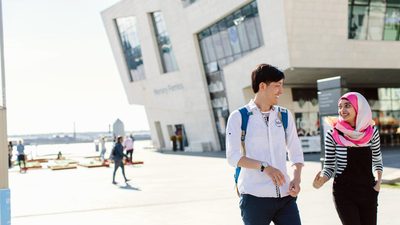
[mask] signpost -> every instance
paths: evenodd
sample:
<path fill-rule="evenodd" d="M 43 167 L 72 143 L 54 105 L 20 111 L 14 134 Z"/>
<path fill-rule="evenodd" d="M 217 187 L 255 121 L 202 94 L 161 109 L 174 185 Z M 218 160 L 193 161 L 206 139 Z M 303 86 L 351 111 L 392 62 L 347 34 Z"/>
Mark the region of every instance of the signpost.
<path fill-rule="evenodd" d="M 325 135 L 328 129 L 331 129 L 326 122 L 325 124 L 325 117 L 330 116 L 338 116 L 338 100 L 344 92 L 345 81 L 339 76 L 335 77 L 317 80 L 318 93 L 319 113 L 320 128 L 321 144 L 321 155 L 320 159 L 322 167 L 325 159 Z"/>
<path fill-rule="evenodd" d="M 1 75 L 0 84 L 0 91 L 1 95 L 0 100 L 0 225 L 11 225 L 10 210 L 10 191 L 8 187 L 8 146 L 7 142 L 6 109 L 5 84 L 4 54 L 3 30 L 2 17 L 2 1 L 0 0 L 0 71 Z"/>

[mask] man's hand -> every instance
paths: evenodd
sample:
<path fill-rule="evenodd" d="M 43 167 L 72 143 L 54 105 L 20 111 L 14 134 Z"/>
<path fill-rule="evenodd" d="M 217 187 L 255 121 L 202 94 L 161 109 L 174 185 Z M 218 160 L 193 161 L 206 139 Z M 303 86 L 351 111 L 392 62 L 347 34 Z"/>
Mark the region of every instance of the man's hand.
<path fill-rule="evenodd" d="M 300 190 L 300 180 L 296 179 L 295 179 L 291 181 L 289 185 L 289 192 L 287 193 L 293 197 L 295 197 L 299 194 Z"/>
<path fill-rule="evenodd" d="M 264 173 L 265 173 L 271 178 L 275 185 L 281 186 L 286 182 L 283 173 L 279 170 L 271 166 L 269 166 L 264 169 Z"/>
<path fill-rule="evenodd" d="M 317 189 L 318 189 L 322 186 L 327 182 L 329 178 L 325 176 L 321 176 L 321 171 L 319 171 L 316 176 L 313 182 L 313 187 Z"/>

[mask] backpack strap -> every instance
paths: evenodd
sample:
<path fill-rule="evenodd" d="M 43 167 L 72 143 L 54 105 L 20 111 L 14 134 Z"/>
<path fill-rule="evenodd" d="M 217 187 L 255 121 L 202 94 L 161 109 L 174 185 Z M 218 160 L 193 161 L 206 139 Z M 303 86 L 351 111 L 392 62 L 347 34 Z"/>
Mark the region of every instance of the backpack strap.
<path fill-rule="evenodd" d="M 288 119 L 288 113 L 287 109 L 283 108 L 278 106 L 277 109 L 278 107 L 278 117 L 282 122 L 284 129 L 285 135 L 285 139 L 287 142 L 287 135 Z"/>
<path fill-rule="evenodd" d="M 241 108 L 240 107 L 239 111 L 241 115 L 241 148 L 242 146 L 241 150 L 244 157 L 246 155 L 245 140 L 247 128 L 249 117 L 252 113 L 248 111 L 246 107 L 245 106 Z M 237 185 L 238 179 L 241 169 L 241 167 L 236 167 L 234 178 L 235 180 L 235 184 L 237 192 L 238 192 Z M 238 194 L 239 196 L 239 193 Z"/>
<path fill-rule="evenodd" d="M 285 129 L 285 133 L 288 126 L 288 113 L 287 109 L 283 108 L 278 106 L 277 109 L 278 107 L 278 116 L 281 121 L 282 121 L 284 129 Z"/>
<path fill-rule="evenodd" d="M 248 122 L 250 113 L 248 111 L 246 107 L 243 107 L 239 109 L 239 111 L 241 114 L 242 121 L 241 124 L 241 140 L 242 152 L 245 157 L 246 154 L 245 143 L 245 139 L 246 135 Z"/>

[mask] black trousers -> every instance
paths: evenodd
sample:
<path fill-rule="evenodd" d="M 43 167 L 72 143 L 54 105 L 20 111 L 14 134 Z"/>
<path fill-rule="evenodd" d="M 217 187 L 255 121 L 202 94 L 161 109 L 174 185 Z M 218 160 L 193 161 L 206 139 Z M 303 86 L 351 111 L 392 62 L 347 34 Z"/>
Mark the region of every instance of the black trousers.
<path fill-rule="evenodd" d="M 26 168 L 26 166 L 25 155 L 18 155 L 17 158 L 20 169 L 21 167 L 22 169 L 22 163 L 24 166 L 23 167 Z"/>
<path fill-rule="evenodd" d="M 351 193 L 334 193 L 334 201 L 337 212 L 341 221 L 343 225 L 377 225 L 377 202 L 378 192 L 377 192 L 371 188 L 368 192 Z"/>
<path fill-rule="evenodd" d="M 129 162 L 132 162 L 133 149 L 129 149 L 128 151 L 127 149 L 127 155 L 129 159 Z"/>
<path fill-rule="evenodd" d="M 117 171 L 119 167 L 121 167 L 123 178 L 124 176 L 125 182 L 127 179 L 125 173 L 123 160 L 122 159 L 120 160 L 115 160 L 114 163 L 113 181 L 114 182 L 115 182 L 115 178 L 116 172 Z"/>

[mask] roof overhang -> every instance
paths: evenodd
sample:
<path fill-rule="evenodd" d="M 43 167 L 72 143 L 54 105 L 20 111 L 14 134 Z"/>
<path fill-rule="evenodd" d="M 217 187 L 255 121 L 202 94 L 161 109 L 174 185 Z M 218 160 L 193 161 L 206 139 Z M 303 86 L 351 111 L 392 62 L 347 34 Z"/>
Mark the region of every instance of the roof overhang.
<path fill-rule="evenodd" d="M 316 87 L 318 79 L 322 79 L 332 77 L 339 76 L 343 77 L 348 87 L 400 87 L 400 69 L 358 69 L 350 68 L 352 69 L 344 68 L 290 68 L 284 71 L 285 75 L 285 86 L 292 87 Z"/>

